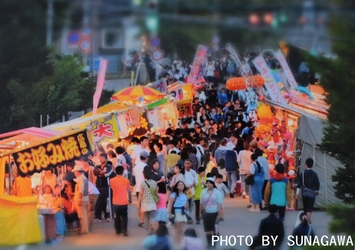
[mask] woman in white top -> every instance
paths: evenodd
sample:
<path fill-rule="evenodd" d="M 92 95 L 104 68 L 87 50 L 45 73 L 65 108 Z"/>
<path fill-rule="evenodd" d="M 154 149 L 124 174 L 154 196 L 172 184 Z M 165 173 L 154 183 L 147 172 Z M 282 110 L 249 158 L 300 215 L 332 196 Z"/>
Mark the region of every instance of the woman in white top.
<path fill-rule="evenodd" d="M 141 207 L 141 210 L 144 214 L 145 227 L 148 233 L 152 234 L 154 231 L 155 219 L 155 215 L 157 207 L 156 208 L 156 203 L 151 192 L 150 187 L 157 191 L 157 184 L 154 180 L 150 179 L 152 175 L 151 173 L 151 169 L 149 167 L 145 167 L 143 171 L 144 179 L 145 180 L 141 183 L 138 201 L 138 206 Z"/>
<path fill-rule="evenodd" d="M 203 219 L 204 225 L 204 230 L 206 234 L 207 243 L 209 248 L 213 247 L 212 246 L 212 239 L 213 235 L 216 235 L 215 229 L 215 225 L 219 220 L 222 213 L 222 202 L 223 200 L 221 192 L 216 188 L 215 181 L 212 177 L 208 177 L 206 181 L 207 188 L 202 191 L 200 198 L 200 214 Z"/>

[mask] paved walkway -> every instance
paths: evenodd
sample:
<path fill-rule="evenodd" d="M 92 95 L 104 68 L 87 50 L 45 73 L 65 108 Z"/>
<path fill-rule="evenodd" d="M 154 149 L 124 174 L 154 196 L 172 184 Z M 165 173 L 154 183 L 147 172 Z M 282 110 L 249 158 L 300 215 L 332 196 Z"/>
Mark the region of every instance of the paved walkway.
<path fill-rule="evenodd" d="M 108 223 L 104 221 L 94 224 L 93 232 L 87 235 L 68 235 L 61 241 L 50 244 L 46 244 L 5 248 L 13 250 L 37 249 L 41 250 L 50 249 L 58 250 L 67 249 L 119 249 L 136 250 L 141 249 L 141 243 L 146 235 L 145 229 L 138 227 L 138 220 L 135 202 L 129 208 L 129 237 L 119 236 L 116 235 L 113 227 L 113 222 Z M 241 237 L 252 236 L 256 236 L 260 220 L 264 218 L 268 215 L 268 211 L 263 211 L 256 213 L 249 212 L 247 208 L 248 201 L 239 197 L 234 199 L 226 198 L 225 203 L 225 218 L 223 222 L 220 222 L 220 235 L 224 237 L 229 236 L 235 236 L 237 240 L 235 246 L 219 246 L 218 249 L 235 249 L 244 250 L 248 249 L 244 237 L 239 247 Z M 317 235 L 330 235 L 328 228 L 328 224 L 332 218 L 325 212 L 313 212 L 313 227 Z M 287 211 L 284 224 L 286 236 L 291 234 L 297 220 L 298 215 L 300 211 Z M 185 228 L 189 226 L 195 228 L 200 238 L 206 242 L 203 230 L 203 224 L 198 225 L 195 224 L 191 225 L 186 225 Z M 288 250 L 286 237 L 283 243 L 282 250 Z M 170 235 L 172 235 L 172 228 L 169 227 Z M 233 237 L 230 242 L 233 244 Z"/>

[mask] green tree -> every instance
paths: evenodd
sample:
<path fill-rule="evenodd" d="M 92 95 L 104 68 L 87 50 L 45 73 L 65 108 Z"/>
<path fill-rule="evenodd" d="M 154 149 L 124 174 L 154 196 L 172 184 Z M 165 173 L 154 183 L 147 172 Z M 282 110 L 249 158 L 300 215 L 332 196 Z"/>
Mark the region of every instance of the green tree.
<path fill-rule="evenodd" d="M 53 65 L 53 76 L 48 80 L 52 81 L 48 84 L 49 88 L 47 98 L 47 109 L 49 113 L 55 120 L 60 119 L 63 115 L 67 121 L 68 119 L 68 112 L 77 110 L 82 102 L 80 94 L 85 86 L 85 79 L 81 75 L 82 71 L 85 66 L 78 58 L 72 55 L 64 55 L 59 58 L 55 58 L 52 63 Z"/>
<path fill-rule="evenodd" d="M 46 110 L 51 118 L 51 122 L 59 120 L 64 116 L 67 121 L 69 118 L 69 111 L 85 111 L 93 108 L 93 97 L 96 86 L 96 82 L 94 78 L 90 76 L 90 73 L 82 72 L 85 66 L 82 62 L 81 56 L 67 55 L 58 56 L 57 54 L 50 62 L 53 68 L 53 74 L 40 84 L 45 88 L 49 88 L 46 94 L 46 104 L 45 102 Z M 106 104 L 110 101 L 110 97 L 113 95 L 113 91 L 102 90 L 99 106 Z"/>
<path fill-rule="evenodd" d="M 51 65 L 47 63 L 51 49 L 45 46 L 46 4 L 46 0 L 30 0 L 26 1 L 16 0 L 4 0 L 0 2 L 0 72 L 1 78 L 0 85 L 1 89 L 0 94 L 0 133 L 29 126 L 37 126 L 39 121 L 39 116 L 45 108 L 44 102 L 46 87 L 42 87 L 42 79 L 52 74 L 52 69 Z M 62 17 L 65 9 L 63 0 L 55 4 L 56 14 L 54 20 L 55 27 L 59 27 L 62 21 Z M 53 33 L 57 36 L 57 31 Z"/>
<path fill-rule="evenodd" d="M 355 132 L 354 128 L 355 120 L 354 114 L 355 110 L 355 104 L 353 101 L 353 96 L 355 92 L 355 52 L 353 48 L 355 45 L 355 36 L 354 34 L 355 28 L 350 25 L 348 21 L 338 19 L 340 20 L 332 24 L 330 30 L 333 37 L 333 53 L 337 56 L 333 58 L 315 57 L 311 58 L 311 65 L 315 71 L 320 73 L 321 77 L 321 84 L 327 92 L 326 100 L 330 107 L 328 112 L 328 118 L 330 125 L 324 130 L 324 136 L 321 147 L 324 151 L 329 152 L 339 160 L 344 166 L 338 169 L 333 177 L 333 181 L 337 183 L 335 187 L 337 197 L 349 204 L 355 202 L 355 152 L 351 146 L 355 140 Z"/>
<path fill-rule="evenodd" d="M 353 101 L 353 96 L 355 92 L 355 52 L 353 48 L 355 45 L 355 29 L 353 19 L 348 16 L 343 16 L 343 18 L 337 17 L 330 27 L 330 33 L 332 37 L 332 50 L 335 55 L 333 58 L 327 58 L 320 56 L 310 56 L 310 67 L 321 74 L 320 83 L 324 88 L 326 92 L 326 101 L 330 106 L 328 113 L 329 126 L 324 130 L 324 137 L 320 146 L 322 150 L 328 152 L 341 162 L 344 166 L 338 168 L 332 179 L 336 183 L 335 188 L 335 194 L 339 199 L 343 200 L 346 205 L 329 206 L 327 210 L 333 216 L 333 220 L 330 224 L 330 231 L 334 233 L 346 233 L 355 239 L 355 220 L 352 214 L 355 208 L 355 152 L 352 146 L 355 139 L 355 132 L 354 128 L 355 120 L 355 104 Z M 352 249 L 353 247 L 343 248 L 346 249 Z M 323 249 L 321 246 L 315 249 Z"/>

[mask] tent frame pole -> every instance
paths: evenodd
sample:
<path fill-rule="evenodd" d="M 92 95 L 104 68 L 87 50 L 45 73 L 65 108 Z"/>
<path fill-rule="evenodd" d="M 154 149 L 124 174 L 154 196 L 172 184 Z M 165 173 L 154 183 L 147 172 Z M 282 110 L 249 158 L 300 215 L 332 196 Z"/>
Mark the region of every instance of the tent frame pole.
<path fill-rule="evenodd" d="M 324 170 L 325 168 L 325 187 L 326 203 L 326 208 L 328 205 L 328 191 L 327 176 L 327 172 L 326 157 L 325 152 L 323 152 Z"/>

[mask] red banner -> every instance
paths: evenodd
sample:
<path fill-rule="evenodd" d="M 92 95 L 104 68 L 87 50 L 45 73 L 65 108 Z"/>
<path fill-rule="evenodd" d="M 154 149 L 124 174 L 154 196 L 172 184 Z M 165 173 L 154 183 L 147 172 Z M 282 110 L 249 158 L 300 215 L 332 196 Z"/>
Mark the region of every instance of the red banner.
<path fill-rule="evenodd" d="M 196 52 L 191 70 L 189 75 L 187 79 L 187 83 L 193 83 L 196 89 L 196 87 L 201 87 L 205 82 L 204 78 L 203 77 L 201 69 L 201 64 L 204 57 L 207 52 L 208 48 L 206 46 L 200 45 L 199 45 Z"/>

